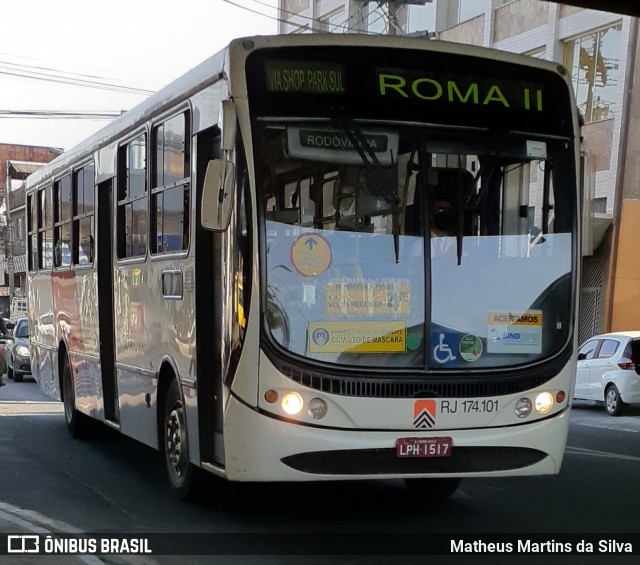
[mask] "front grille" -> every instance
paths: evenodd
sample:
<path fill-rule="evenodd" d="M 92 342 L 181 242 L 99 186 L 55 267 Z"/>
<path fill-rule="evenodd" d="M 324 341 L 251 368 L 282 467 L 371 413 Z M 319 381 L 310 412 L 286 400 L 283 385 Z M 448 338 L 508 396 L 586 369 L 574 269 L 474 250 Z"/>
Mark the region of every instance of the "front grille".
<path fill-rule="evenodd" d="M 454 447 L 450 457 L 430 458 L 397 458 L 395 448 L 356 450 L 345 450 L 302 453 L 283 458 L 282 462 L 293 469 L 308 473 L 326 475 L 394 475 L 460 473 L 479 473 L 520 469 L 534 464 L 544 459 L 546 454 L 535 449 L 512 447 Z"/>
<path fill-rule="evenodd" d="M 393 380 L 378 378 L 331 377 L 298 370 L 290 366 L 281 364 L 280 368 L 285 375 L 303 386 L 328 393 L 345 396 L 383 398 L 468 398 L 509 395 L 526 391 L 542 385 L 552 377 L 554 373 L 531 376 L 489 378 L 459 379 L 451 378 L 436 380 L 414 380 L 398 378 Z"/>

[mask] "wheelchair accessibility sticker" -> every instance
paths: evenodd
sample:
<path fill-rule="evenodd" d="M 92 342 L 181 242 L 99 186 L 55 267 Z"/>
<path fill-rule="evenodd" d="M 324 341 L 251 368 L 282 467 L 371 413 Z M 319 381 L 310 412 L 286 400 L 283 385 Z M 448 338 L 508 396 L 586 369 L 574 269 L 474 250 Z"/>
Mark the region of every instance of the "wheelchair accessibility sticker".
<path fill-rule="evenodd" d="M 437 332 L 431 335 L 431 357 L 436 364 L 443 365 L 451 365 L 458 364 L 459 361 L 458 356 L 458 334 L 449 332 Z"/>

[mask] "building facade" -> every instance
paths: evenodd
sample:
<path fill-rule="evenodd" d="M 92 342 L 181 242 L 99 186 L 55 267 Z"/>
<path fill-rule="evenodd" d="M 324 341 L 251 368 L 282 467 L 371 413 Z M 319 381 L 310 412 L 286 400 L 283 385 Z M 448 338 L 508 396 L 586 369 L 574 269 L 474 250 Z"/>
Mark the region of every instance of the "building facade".
<path fill-rule="evenodd" d="M 363 2 L 355 0 L 280 0 L 280 33 L 367 33 L 402 34 L 477 45 L 543 58 L 563 64 L 571 74 L 578 107 L 584 119 L 583 162 L 584 203 L 583 220 L 583 261 L 579 336 L 581 341 L 599 332 L 640 329 L 640 256 L 636 247 L 640 223 L 640 137 L 633 135 L 640 120 L 640 94 L 634 93 L 632 87 L 636 77 L 640 76 L 640 58 L 638 54 L 638 23 L 637 18 L 538 0 L 390 0 L 386 2 Z"/>
<path fill-rule="evenodd" d="M 5 313 L 9 313 L 11 301 L 14 296 L 26 296 L 25 288 L 26 278 L 26 227 L 25 190 L 24 186 L 27 176 L 60 154 L 61 150 L 56 148 L 7 144 L 0 144 L 0 307 Z"/>

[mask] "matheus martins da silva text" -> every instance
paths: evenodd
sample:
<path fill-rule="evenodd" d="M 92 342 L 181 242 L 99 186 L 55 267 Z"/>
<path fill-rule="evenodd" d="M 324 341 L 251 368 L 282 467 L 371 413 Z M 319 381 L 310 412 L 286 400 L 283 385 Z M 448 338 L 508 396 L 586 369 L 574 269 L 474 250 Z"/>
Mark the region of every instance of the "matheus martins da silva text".
<path fill-rule="evenodd" d="M 451 540 L 450 549 L 452 553 L 601 553 L 618 554 L 633 553 L 632 542 L 620 542 L 614 539 L 584 540 L 573 542 L 551 540 L 543 541 L 537 541 L 522 539 L 515 542 L 485 542 L 481 540 L 468 541 L 464 540 Z"/>

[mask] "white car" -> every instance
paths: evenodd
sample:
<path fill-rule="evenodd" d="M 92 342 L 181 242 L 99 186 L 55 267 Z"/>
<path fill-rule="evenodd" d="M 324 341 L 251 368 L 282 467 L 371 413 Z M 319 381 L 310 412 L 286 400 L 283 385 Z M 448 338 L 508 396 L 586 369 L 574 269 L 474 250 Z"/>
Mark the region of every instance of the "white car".
<path fill-rule="evenodd" d="M 587 400 L 604 401 L 607 413 L 612 416 L 620 416 L 626 404 L 640 403 L 640 331 L 627 331 L 594 336 L 581 346 L 578 353 L 577 372 L 574 394 L 574 398 Z"/>

